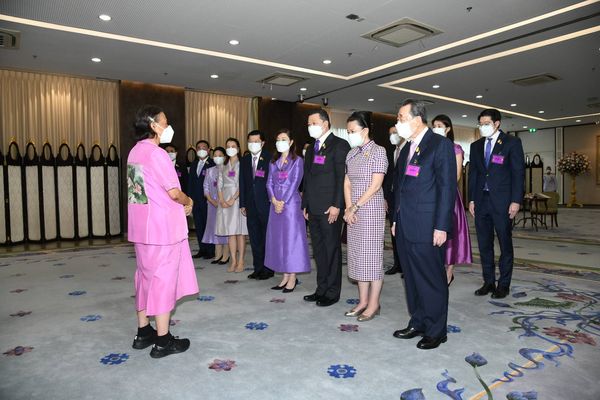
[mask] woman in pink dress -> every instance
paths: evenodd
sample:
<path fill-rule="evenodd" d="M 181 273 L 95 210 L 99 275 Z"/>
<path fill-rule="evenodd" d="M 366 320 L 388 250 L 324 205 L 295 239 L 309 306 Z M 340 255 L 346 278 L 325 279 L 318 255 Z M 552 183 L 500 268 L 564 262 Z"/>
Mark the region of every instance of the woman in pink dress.
<path fill-rule="evenodd" d="M 159 147 L 159 143 L 169 143 L 174 133 L 163 111 L 157 106 L 144 106 L 136 113 L 135 132 L 136 144 L 129 153 L 127 164 L 128 202 L 128 240 L 134 243 L 137 267 L 135 275 L 136 303 L 138 322 L 138 332 L 134 339 L 133 348 L 143 349 L 153 345 L 149 356 L 157 358 L 186 351 L 190 345 L 190 340 L 172 336 L 169 331 L 170 314 L 179 298 L 197 293 L 199 289 L 189 246 L 186 215 L 190 215 L 194 201 L 181 191 L 179 180 L 172 163 L 166 151 Z M 148 316 L 154 316 L 156 323 L 155 331 L 149 322 Z"/>
<path fill-rule="evenodd" d="M 457 188 L 456 198 L 453 215 L 453 234 L 449 235 L 446 244 L 446 255 L 445 260 L 448 284 L 448 287 L 454 281 L 453 269 L 454 265 L 459 264 L 468 264 L 472 263 L 471 241 L 470 240 L 469 230 L 462 198 L 460 194 L 460 189 Z M 435 117 L 432 121 L 433 128 L 431 129 L 436 133 L 445 136 L 454 142 L 454 135 L 452 123 L 449 117 L 443 114 Z M 464 152 L 461 146 L 455 143 L 454 146 L 456 158 L 457 181 L 461 180 L 464 156 Z"/>

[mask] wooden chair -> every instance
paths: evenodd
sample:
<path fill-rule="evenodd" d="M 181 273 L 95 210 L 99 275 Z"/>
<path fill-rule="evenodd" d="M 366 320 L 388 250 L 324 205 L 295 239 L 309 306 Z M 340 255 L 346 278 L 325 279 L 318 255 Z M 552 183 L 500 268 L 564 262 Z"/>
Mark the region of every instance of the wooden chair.
<path fill-rule="evenodd" d="M 548 197 L 547 202 L 545 207 L 538 206 L 538 202 L 533 202 L 531 212 L 533 216 L 540 216 L 543 220 L 545 225 L 548 214 L 551 219 L 551 227 L 558 226 L 557 216 L 558 210 L 558 204 L 559 196 L 557 192 L 542 192 L 542 194 Z"/>

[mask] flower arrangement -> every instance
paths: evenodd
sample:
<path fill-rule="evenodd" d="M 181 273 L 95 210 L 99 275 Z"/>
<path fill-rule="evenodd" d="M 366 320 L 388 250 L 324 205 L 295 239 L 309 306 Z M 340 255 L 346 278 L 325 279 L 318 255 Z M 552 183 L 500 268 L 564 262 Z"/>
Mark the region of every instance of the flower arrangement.
<path fill-rule="evenodd" d="M 583 154 L 575 152 L 570 153 L 565 155 L 560 159 L 558 161 L 557 168 L 560 172 L 564 174 L 568 174 L 572 176 L 577 176 L 582 174 L 590 170 L 590 162 L 587 156 Z"/>

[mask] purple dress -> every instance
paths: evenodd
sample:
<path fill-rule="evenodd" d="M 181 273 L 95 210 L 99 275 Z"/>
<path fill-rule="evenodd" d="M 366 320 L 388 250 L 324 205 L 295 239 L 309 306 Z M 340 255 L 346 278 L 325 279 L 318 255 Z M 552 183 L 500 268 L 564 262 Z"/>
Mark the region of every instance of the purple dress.
<path fill-rule="evenodd" d="M 273 196 L 278 200 L 284 200 L 284 211 L 280 214 L 275 213 L 274 206 L 271 205 L 266 235 L 265 258 L 264 265 L 276 272 L 287 273 L 298 273 L 309 272 L 311 267 L 309 256 L 305 221 L 301 207 L 301 199 L 299 191 L 299 185 L 303 178 L 304 162 L 302 158 L 298 157 L 294 160 L 289 158 L 282 164 L 280 159 L 275 163 L 269 163 L 269 175 L 266 187 L 270 200 Z"/>
<path fill-rule="evenodd" d="M 453 231 L 446 243 L 445 265 L 468 264 L 472 263 L 472 257 L 471 244 L 468 224 L 461 195 L 459 189 L 457 188 L 456 196 L 453 214 Z M 455 154 L 464 154 L 463 150 L 460 145 L 454 143 Z"/>
<path fill-rule="evenodd" d="M 202 239 L 202 243 L 223 245 L 228 243 L 228 236 L 219 236 L 215 234 L 216 224 L 217 207 L 213 206 L 211 203 L 207 202 L 207 212 L 206 227 Z M 222 167 L 216 166 L 207 170 L 203 185 L 204 195 L 218 201 L 218 177 L 222 170 Z"/>

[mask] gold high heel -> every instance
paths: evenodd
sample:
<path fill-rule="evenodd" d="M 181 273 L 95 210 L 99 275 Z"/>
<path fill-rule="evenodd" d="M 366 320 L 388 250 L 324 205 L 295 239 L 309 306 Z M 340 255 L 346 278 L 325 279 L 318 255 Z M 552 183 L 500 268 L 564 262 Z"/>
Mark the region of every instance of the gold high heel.
<path fill-rule="evenodd" d="M 362 314 L 362 313 L 366 308 L 365 306 L 365 308 L 358 310 L 351 310 L 345 313 L 345 316 L 348 317 L 356 317 Z"/>
<path fill-rule="evenodd" d="M 380 315 L 380 311 L 381 307 L 379 307 L 372 315 L 368 316 L 367 316 L 363 314 L 359 315 L 357 319 L 358 322 L 364 322 L 372 320 L 376 315 Z"/>

